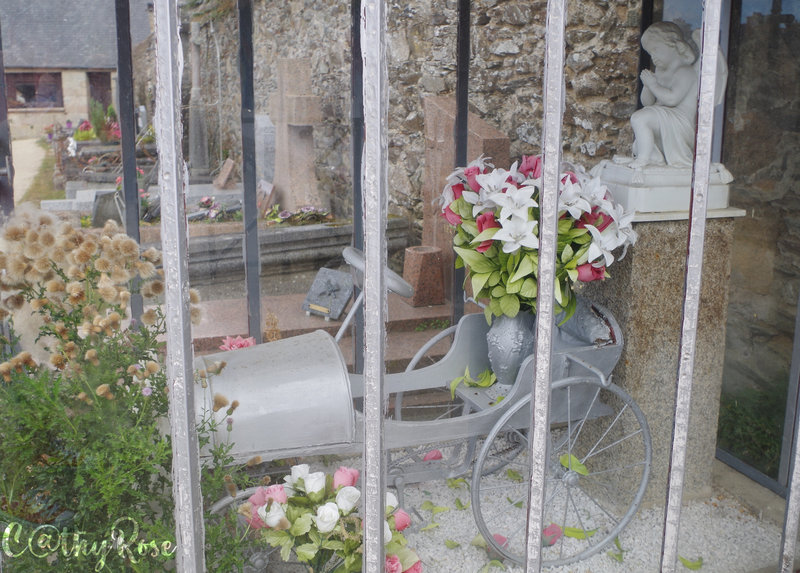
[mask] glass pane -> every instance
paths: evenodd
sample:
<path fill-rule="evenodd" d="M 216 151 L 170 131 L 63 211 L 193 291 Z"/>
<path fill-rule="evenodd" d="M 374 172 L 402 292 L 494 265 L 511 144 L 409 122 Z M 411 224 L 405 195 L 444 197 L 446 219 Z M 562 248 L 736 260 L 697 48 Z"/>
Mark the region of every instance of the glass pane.
<path fill-rule="evenodd" d="M 800 209 L 794 184 L 799 169 L 797 148 L 800 143 L 800 111 L 794 103 L 800 95 L 800 68 L 796 56 L 796 48 L 800 39 L 800 5 L 796 2 L 745 1 L 733 2 L 726 115 L 723 145 L 723 160 L 736 178 L 731 186 L 732 204 L 748 209 L 748 216 L 737 220 L 731 275 L 724 382 L 720 413 L 719 446 L 772 478 L 778 478 L 786 396 L 799 284 L 797 222 Z"/>

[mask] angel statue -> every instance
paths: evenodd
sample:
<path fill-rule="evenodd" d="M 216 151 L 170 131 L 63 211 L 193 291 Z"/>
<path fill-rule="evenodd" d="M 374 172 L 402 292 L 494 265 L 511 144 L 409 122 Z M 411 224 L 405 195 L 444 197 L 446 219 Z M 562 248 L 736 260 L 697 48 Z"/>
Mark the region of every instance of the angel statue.
<path fill-rule="evenodd" d="M 651 57 L 655 71 L 645 70 L 640 75 L 643 86 L 641 100 L 644 107 L 633 113 L 630 121 L 634 133 L 633 158 L 628 167 L 638 168 L 650 165 L 678 167 L 691 167 L 693 159 L 698 96 L 699 64 L 697 45 L 693 39 L 686 38 L 680 27 L 672 22 L 665 21 L 654 23 L 646 29 L 641 38 L 642 45 Z M 720 54 L 717 75 L 717 103 L 720 103 L 727 75 L 727 68 Z"/>

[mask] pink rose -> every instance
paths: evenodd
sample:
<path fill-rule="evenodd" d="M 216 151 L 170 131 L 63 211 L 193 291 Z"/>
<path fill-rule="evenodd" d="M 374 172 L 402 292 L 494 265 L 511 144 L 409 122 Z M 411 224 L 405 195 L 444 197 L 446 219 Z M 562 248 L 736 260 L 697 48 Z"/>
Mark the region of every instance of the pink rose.
<path fill-rule="evenodd" d="M 449 205 L 441 212 L 450 225 L 457 225 L 461 224 L 462 220 L 460 216 L 451 210 Z"/>
<path fill-rule="evenodd" d="M 464 175 L 467 179 L 468 184 L 473 191 L 477 192 L 481 187 L 477 181 L 476 176 L 482 172 L 478 166 L 467 167 L 464 171 Z"/>
<path fill-rule="evenodd" d="M 385 573 L 402 573 L 402 566 L 399 557 L 396 555 L 387 555 L 385 559 Z"/>
<path fill-rule="evenodd" d="M 542 161 L 541 156 L 523 156 L 519 171 L 528 178 L 536 179 L 542 176 Z"/>
<path fill-rule="evenodd" d="M 272 501 L 283 504 L 288 503 L 288 498 L 286 493 L 282 484 L 275 484 L 269 486 L 265 488 L 265 497 L 266 501 Z"/>
<path fill-rule="evenodd" d="M 598 206 L 594 206 L 591 212 L 584 213 L 575 225 L 578 228 L 583 228 L 587 225 L 592 225 L 596 227 L 598 231 L 602 232 L 605 229 L 613 222 L 613 218 L 608 214 L 600 211 Z"/>
<path fill-rule="evenodd" d="M 422 461 L 428 461 L 441 460 L 443 456 L 441 451 L 437 449 L 434 449 L 425 454 Z"/>
<path fill-rule="evenodd" d="M 395 523 L 395 527 L 396 531 L 401 532 L 409 526 L 411 522 L 410 516 L 404 510 L 397 508 L 394 513 Z"/>
<path fill-rule="evenodd" d="M 556 524 L 552 523 L 542 531 L 542 546 L 546 547 L 554 545 L 563 534 L 563 530 Z"/>
<path fill-rule="evenodd" d="M 403 572 L 404 573 L 422 573 L 423 570 L 421 561 L 417 561 L 410 567 Z"/>
<path fill-rule="evenodd" d="M 255 338 L 251 337 L 245 338 L 238 336 L 235 338 L 228 336 L 224 339 L 223 343 L 219 348 L 226 351 L 249 347 L 256 344 Z"/>
<path fill-rule="evenodd" d="M 493 212 L 487 211 L 478 216 L 476 220 L 476 224 L 478 228 L 479 233 L 489 228 L 499 228 L 501 227 L 500 223 L 496 220 Z M 476 251 L 483 253 L 490 248 L 493 242 L 491 238 L 480 243 L 476 249 Z"/>
<path fill-rule="evenodd" d="M 574 184 L 578 182 L 578 181 L 577 177 L 574 172 L 568 171 L 563 174 L 561 181 L 561 183 L 566 183 L 567 180 L 571 181 L 569 182 L 573 184 Z"/>
<path fill-rule="evenodd" d="M 461 198 L 464 188 L 464 187 L 463 183 L 452 184 L 451 188 L 453 192 L 455 200 Z"/>
<path fill-rule="evenodd" d="M 336 491 L 339 487 L 350 486 L 355 486 L 358 480 L 360 474 L 359 470 L 342 466 L 335 471 L 333 478 L 333 490 Z"/>
<path fill-rule="evenodd" d="M 579 265 L 576 269 L 578 273 L 578 280 L 582 282 L 590 282 L 596 280 L 603 280 L 605 277 L 605 266 L 596 267 L 590 263 L 586 263 Z"/>
<path fill-rule="evenodd" d="M 504 548 L 508 546 L 508 539 L 504 536 L 500 534 L 493 534 L 493 537 L 497 544 Z"/>

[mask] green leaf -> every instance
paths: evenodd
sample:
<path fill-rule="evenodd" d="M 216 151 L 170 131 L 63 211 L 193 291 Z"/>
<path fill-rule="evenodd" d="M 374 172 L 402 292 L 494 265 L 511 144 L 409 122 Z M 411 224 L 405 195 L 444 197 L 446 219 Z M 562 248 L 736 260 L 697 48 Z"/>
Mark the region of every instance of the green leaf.
<path fill-rule="evenodd" d="M 486 229 L 478 234 L 472 241 L 473 244 L 485 241 L 493 238 L 496 233 L 500 230 L 500 227 L 492 227 Z"/>
<path fill-rule="evenodd" d="M 523 481 L 523 477 L 520 473 L 515 470 L 511 469 L 507 469 L 506 472 L 506 477 L 511 480 L 518 483 Z"/>
<path fill-rule="evenodd" d="M 578 280 L 578 274 L 577 270 L 573 269 L 567 269 L 567 274 L 569 278 L 572 282 L 577 282 Z"/>
<path fill-rule="evenodd" d="M 597 531 L 597 529 L 589 530 L 585 530 L 581 528 L 569 527 L 564 527 L 563 532 L 566 537 L 577 539 L 586 539 L 594 535 Z"/>
<path fill-rule="evenodd" d="M 445 506 L 433 506 L 431 509 L 433 516 L 438 515 L 436 514 L 446 512 L 450 511 L 450 508 Z"/>
<path fill-rule="evenodd" d="M 511 498 L 507 496 L 507 501 L 512 505 L 518 508 L 522 508 L 523 504 L 522 500 L 516 501 L 516 502 L 511 499 Z"/>
<path fill-rule="evenodd" d="M 318 550 L 317 546 L 311 543 L 307 543 L 299 546 L 295 548 L 295 552 L 298 560 L 302 561 L 307 562 L 314 558 Z"/>
<path fill-rule="evenodd" d="M 491 296 L 498 299 L 506 295 L 507 291 L 505 286 L 500 284 L 492 288 L 491 295 Z"/>
<path fill-rule="evenodd" d="M 289 530 L 290 534 L 296 537 L 300 536 L 306 533 L 311 529 L 312 521 L 312 517 L 310 513 L 306 513 L 294 521 L 291 526 Z"/>
<path fill-rule="evenodd" d="M 523 279 L 530 276 L 534 272 L 535 267 L 533 262 L 529 256 L 523 256 L 518 266 L 513 274 L 510 278 L 510 281 L 513 282 Z"/>
<path fill-rule="evenodd" d="M 448 540 L 445 540 L 445 544 L 448 549 L 454 549 L 460 547 L 460 543 L 450 539 L 446 539 Z"/>
<path fill-rule="evenodd" d="M 488 281 L 488 285 L 493 287 L 494 286 L 495 286 L 500 282 L 501 278 L 501 274 L 499 270 L 496 270 L 491 273 L 489 278 Z"/>
<path fill-rule="evenodd" d="M 463 377 L 464 376 L 453 379 L 450 384 L 451 397 L 451 401 L 455 399 L 455 393 L 458 386 L 459 384 L 463 383 L 465 378 Z"/>
<path fill-rule="evenodd" d="M 291 543 L 291 539 L 288 532 L 283 530 L 265 529 L 262 534 L 264 540 L 273 547 L 281 546 L 287 540 Z"/>
<path fill-rule="evenodd" d="M 566 263 L 571 260 L 574 255 L 574 252 L 571 245 L 567 244 L 564 248 L 561 254 L 561 262 Z"/>
<path fill-rule="evenodd" d="M 513 282 L 509 282 L 506 286 L 506 292 L 510 294 L 516 294 L 520 292 L 524 280 L 518 280 Z"/>
<path fill-rule="evenodd" d="M 504 296 L 500 299 L 500 306 L 503 314 L 510 317 L 514 317 L 518 314 L 520 307 L 520 303 L 519 299 L 516 295 L 511 294 Z"/>
<path fill-rule="evenodd" d="M 470 545 L 483 549 L 487 549 L 488 545 L 484 537 L 480 533 L 471 540 Z"/>
<path fill-rule="evenodd" d="M 335 551 L 339 551 L 344 550 L 345 546 L 343 542 L 333 539 L 329 539 L 322 542 L 321 547 L 322 549 L 326 549 Z"/>
<path fill-rule="evenodd" d="M 538 287 L 535 279 L 531 278 L 526 278 L 523 282 L 519 294 L 519 296 L 526 298 L 536 298 L 538 291 Z"/>
<path fill-rule="evenodd" d="M 581 475 L 587 476 L 589 473 L 585 465 L 580 462 L 577 457 L 572 454 L 565 454 L 560 455 L 559 460 L 562 466 L 575 472 Z"/>
<path fill-rule="evenodd" d="M 463 478 L 448 478 L 446 481 L 448 487 L 452 489 L 459 489 L 463 486 L 469 488 L 468 482 Z"/>
<path fill-rule="evenodd" d="M 459 499 L 461 498 L 456 498 L 455 501 L 455 505 L 457 510 L 465 510 L 469 508 L 470 506 L 470 501 L 465 504 Z"/>
<path fill-rule="evenodd" d="M 424 531 L 431 530 L 437 528 L 440 524 L 436 522 L 433 522 L 429 524 L 420 529 L 420 531 Z"/>
<path fill-rule="evenodd" d="M 554 293 L 555 299 L 558 304 L 558 305 L 562 305 L 563 298 L 562 295 L 562 291 L 560 283 L 560 282 L 556 277 L 554 289 Z"/>
<path fill-rule="evenodd" d="M 492 273 L 473 273 L 471 277 L 471 282 L 473 291 L 473 295 L 478 298 L 480 292 L 484 287 L 487 283 Z"/>
<path fill-rule="evenodd" d="M 475 273 L 490 273 L 497 269 L 494 262 L 488 259 L 482 254 L 470 249 L 459 247 L 454 247 L 454 249 L 458 255 L 462 258 L 465 264 Z"/>
<path fill-rule="evenodd" d="M 610 557 L 621 563 L 623 562 L 623 554 L 621 553 L 616 552 L 612 551 L 608 551 L 607 554 Z"/>
<path fill-rule="evenodd" d="M 468 234 L 473 237 L 478 234 L 478 230 L 477 225 L 474 221 L 464 220 L 461 224 L 461 228 Z"/>
<path fill-rule="evenodd" d="M 699 557 L 697 561 L 691 561 L 683 557 L 678 556 L 678 558 L 683 565 L 687 568 L 691 570 L 698 570 L 702 567 L 703 563 L 703 558 Z"/>

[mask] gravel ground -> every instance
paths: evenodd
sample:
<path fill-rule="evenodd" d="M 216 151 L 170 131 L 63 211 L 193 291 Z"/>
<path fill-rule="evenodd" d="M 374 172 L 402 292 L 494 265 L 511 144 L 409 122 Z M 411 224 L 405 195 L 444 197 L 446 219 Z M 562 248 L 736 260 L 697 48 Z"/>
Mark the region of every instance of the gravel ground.
<path fill-rule="evenodd" d="M 700 570 L 709 573 L 747 573 L 778 563 L 781 529 L 754 516 L 736 500 L 720 492 L 710 499 L 694 502 L 683 508 L 678 554 L 691 561 L 703 560 Z M 444 483 L 427 482 L 406 488 L 406 508 L 424 519 L 422 527 L 436 521 L 440 526 L 407 535 L 409 545 L 417 551 L 424 563 L 426 573 L 481 572 L 489 562 L 488 552 L 470 544 L 478 533 L 471 509 L 457 511 L 456 497 L 464 503 L 469 502 L 469 492 L 466 488 L 452 489 Z M 653 572 L 659 571 L 663 509 L 641 510 L 619 536 L 620 546 L 624 551 L 621 563 L 610 557 L 607 549 L 590 558 L 572 565 L 545 569 L 552 573 Z M 426 500 L 451 510 L 432 516 L 432 512 L 419 509 Z M 513 573 L 522 573 L 523 568 L 511 566 L 507 570 Z M 447 540 L 460 545 L 452 549 L 447 548 Z M 502 571 L 497 566 L 488 571 Z M 690 570 L 679 564 L 679 570 Z"/>

